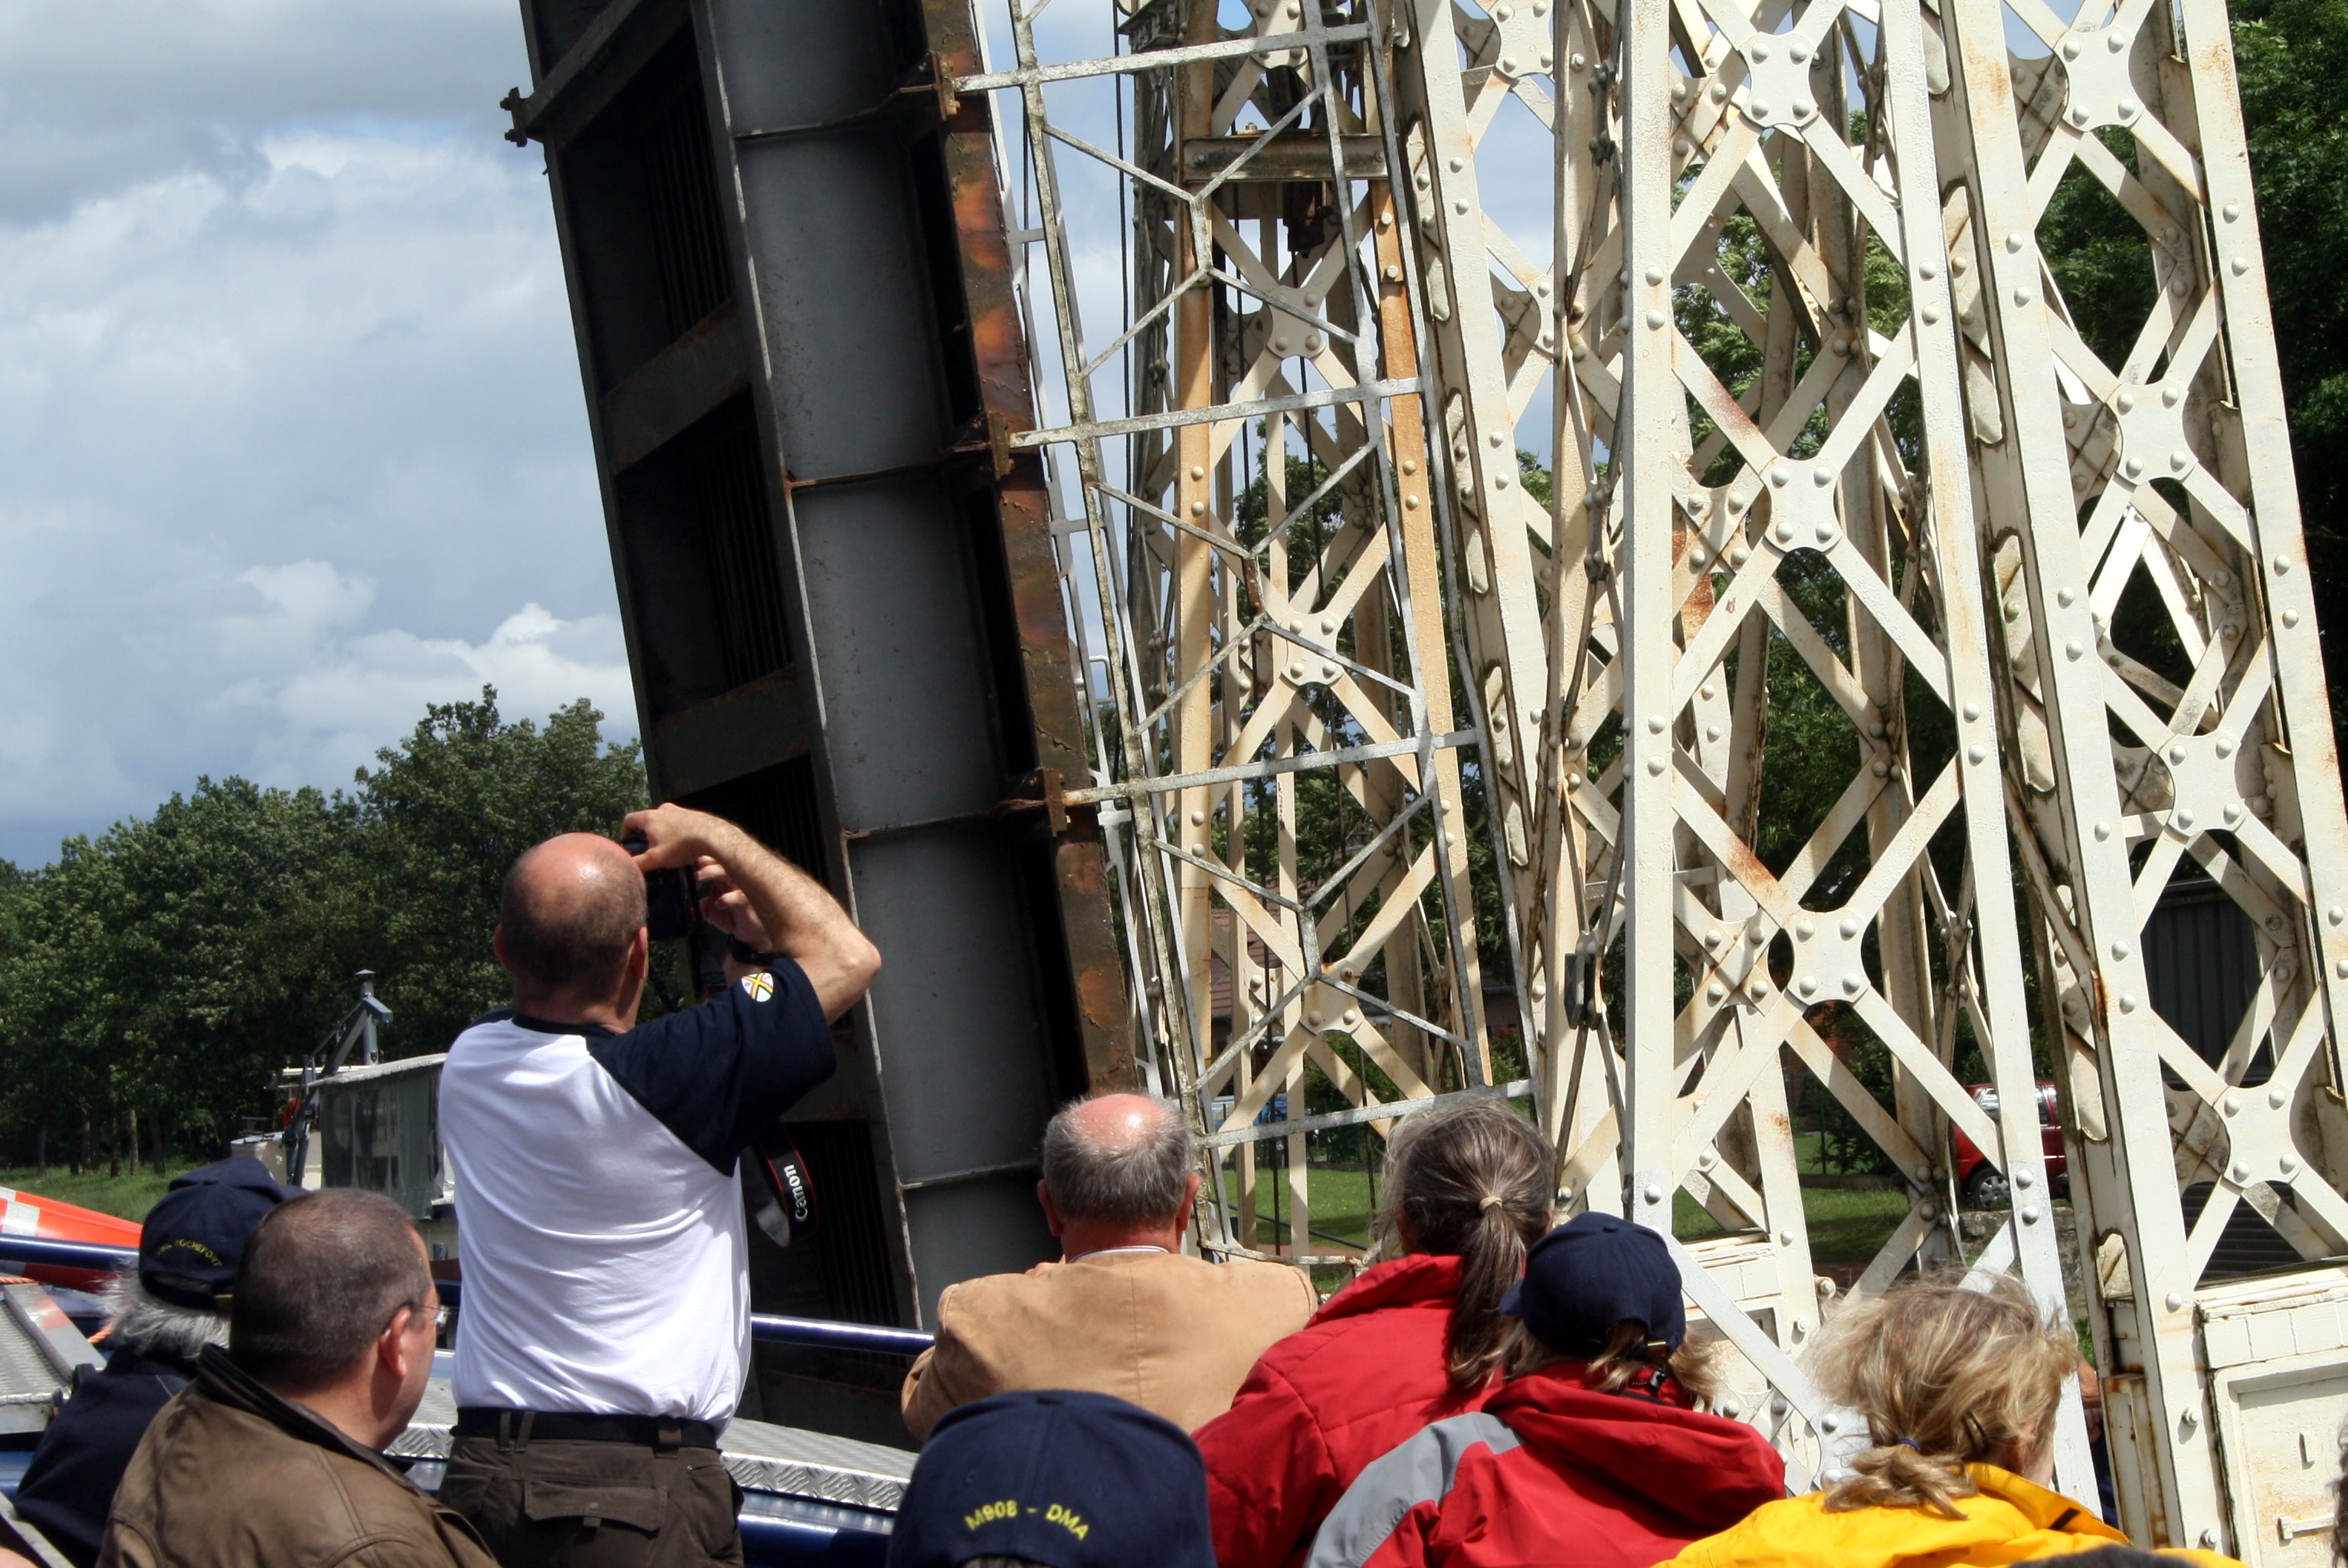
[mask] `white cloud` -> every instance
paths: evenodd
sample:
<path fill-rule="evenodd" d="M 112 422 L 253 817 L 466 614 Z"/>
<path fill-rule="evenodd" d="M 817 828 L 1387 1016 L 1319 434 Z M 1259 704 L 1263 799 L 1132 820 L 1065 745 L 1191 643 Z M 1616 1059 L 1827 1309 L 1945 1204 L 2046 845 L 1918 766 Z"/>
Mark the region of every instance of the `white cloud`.
<path fill-rule="evenodd" d="M 0 150 L 0 856 L 46 860 L 58 835 L 142 810 L 206 771 L 331 786 L 419 717 L 423 705 L 498 685 L 509 714 L 537 714 L 584 694 L 627 735 L 634 722 L 565 294 L 541 156 L 499 140 L 496 98 L 528 75 L 511 0 L 197 0 L 173 8 L 88 0 L 73 8 L 0 7 L 0 92 L 13 131 Z"/>

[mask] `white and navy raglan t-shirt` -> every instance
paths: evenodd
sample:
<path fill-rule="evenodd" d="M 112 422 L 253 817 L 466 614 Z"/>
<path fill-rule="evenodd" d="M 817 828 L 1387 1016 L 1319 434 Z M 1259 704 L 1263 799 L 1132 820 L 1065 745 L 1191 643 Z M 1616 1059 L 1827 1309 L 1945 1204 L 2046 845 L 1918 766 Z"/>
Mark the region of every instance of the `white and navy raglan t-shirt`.
<path fill-rule="evenodd" d="M 458 1406 L 726 1420 L 736 1406 L 749 1361 L 746 1228 L 736 1156 L 834 1068 L 830 1032 L 810 985 L 798 966 L 784 959 L 700 1006 L 615 1034 L 512 1016 L 475 1024 L 455 1040 L 439 1077 L 438 1128 L 453 1169 L 463 1288 L 453 1383 Z"/>

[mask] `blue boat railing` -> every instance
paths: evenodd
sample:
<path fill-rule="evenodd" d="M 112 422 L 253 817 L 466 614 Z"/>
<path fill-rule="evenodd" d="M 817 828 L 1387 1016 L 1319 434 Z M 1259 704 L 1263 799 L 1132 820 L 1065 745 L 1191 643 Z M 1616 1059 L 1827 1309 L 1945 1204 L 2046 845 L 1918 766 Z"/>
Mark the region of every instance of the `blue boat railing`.
<path fill-rule="evenodd" d="M 881 1326 L 754 1313 L 751 1318 L 751 1336 L 757 1341 L 801 1346 L 914 1357 L 932 1346 L 932 1337 L 929 1333 Z M 136 1249 L 20 1235 L 0 1235 L 0 1258 L 30 1264 L 109 1271 L 136 1260 Z M 445 1305 L 460 1307 L 462 1283 L 454 1279 L 437 1282 Z"/>

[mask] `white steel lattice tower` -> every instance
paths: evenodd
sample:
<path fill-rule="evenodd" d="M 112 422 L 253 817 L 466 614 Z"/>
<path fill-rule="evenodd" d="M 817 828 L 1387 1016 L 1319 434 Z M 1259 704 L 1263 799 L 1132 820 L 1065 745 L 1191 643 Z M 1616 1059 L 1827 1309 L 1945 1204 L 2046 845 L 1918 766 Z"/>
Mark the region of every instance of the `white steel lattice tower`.
<path fill-rule="evenodd" d="M 1467 1093 L 1526 1096 L 1559 1143 L 1564 1202 L 1622 1211 L 1673 1235 L 1691 1301 L 1741 1357 L 1736 1411 L 1779 1440 L 1803 1486 L 1861 1436 L 1801 1369 L 1828 1297 L 1880 1291 L 1915 1265 L 2017 1271 L 2048 1308 L 2090 1325 L 2125 1526 L 2141 1543 L 2214 1546 L 2267 1563 L 2322 1561 L 2348 1366 L 2348 1142 L 2340 1050 L 2348 972 L 2348 840 L 2295 500 L 2225 12 L 2217 0 L 2086 0 L 2070 18 L 2019 0 L 1260 0 L 1254 6 L 991 0 L 979 10 L 997 58 L 951 86 L 993 98 L 1039 383 L 1040 428 L 996 438 L 1046 453 L 1097 778 L 1067 800 L 1106 808 L 1142 1041 L 1205 1135 L 1209 1246 L 1315 1258 L 1304 1138 Z M 1793 1105 L 1823 1095 L 1841 1108 L 1907 1204 L 1881 1247 L 1837 1286 L 1814 1262 Z M 2039 243 L 2049 205 L 2094 186 L 2141 232 L 2152 304 L 2113 359 L 2089 345 Z M 2186 1037 L 2154 954 L 2183 906 L 2242 949 L 2242 1001 L 2215 1039 Z M 2096 1497 L 2079 1401 L 2066 1399 L 2056 1453 L 2065 1491 Z M 2034 1125 L 2043 1061 L 2058 1087 L 2067 1211 Z M 1262 1226 L 1256 1156 L 1285 1151 L 1284 1237 Z M 1307 1115 L 1308 1062 L 1350 1103 Z M 2069 1216 L 2085 1264 L 2067 1288 L 2058 1233 Z M 1961 1139 L 1989 1175 L 1959 1191 Z"/>

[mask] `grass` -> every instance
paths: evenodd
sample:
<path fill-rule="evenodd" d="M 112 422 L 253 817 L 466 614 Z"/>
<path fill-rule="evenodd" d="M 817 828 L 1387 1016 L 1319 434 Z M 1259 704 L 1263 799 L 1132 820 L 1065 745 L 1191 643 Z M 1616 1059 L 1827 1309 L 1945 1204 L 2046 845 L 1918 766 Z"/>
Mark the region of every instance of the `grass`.
<path fill-rule="evenodd" d="M 0 1169 L 0 1185 L 134 1221 L 141 1221 L 167 1189 L 170 1172 L 158 1174 L 143 1170 L 139 1176 L 110 1177 L 100 1172 L 74 1175 L 64 1165 L 56 1165 L 44 1176 L 33 1168 Z"/>
<path fill-rule="evenodd" d="M 1907 1198 L 1902 1191 L 1806 1189 L 1803 1195 L 1813 1259 L 1821 1264 L 1862 1264 L 1869 1261 L 1907 1212 Z M 1308 1178 L 1316 1251 L 1334 1240 L 1357 1248 L 1367 1246 L 1371 1206 L 1367 1177 L 1358 1170 L 1313 1168 Z M 1286 1171 L 1261 1171 L 1258 1181 L 1259 1238 L 1265 1242 L 1285 1239 Z M 1694 1240 L 1721 1233 L 1721 1227 L 1684 1191 L 1675 1204 L 1675 1229 L 1681 1239 Z M 1272 1226 L 1273 1184 L 1279 1184 L 1282 1223 L 1276 1233 Z M 1226 1193 L 1236 1203 L 1237 1182 L 1235 1175 L 1226 1177 Z"/>

